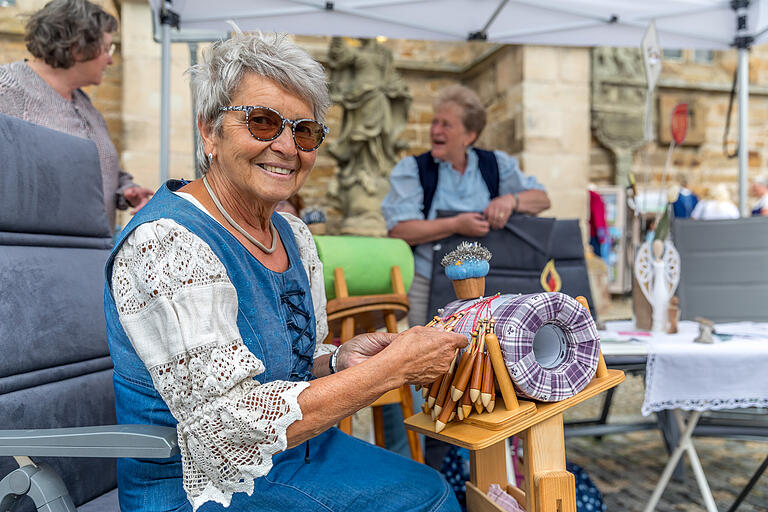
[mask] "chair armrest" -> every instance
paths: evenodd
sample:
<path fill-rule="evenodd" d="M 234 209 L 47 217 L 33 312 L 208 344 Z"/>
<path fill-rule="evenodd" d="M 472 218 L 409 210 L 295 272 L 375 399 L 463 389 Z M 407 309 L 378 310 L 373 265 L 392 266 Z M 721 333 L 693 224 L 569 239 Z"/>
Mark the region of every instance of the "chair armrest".
<path fill-rule="evenodd" d="M 177 434 L 175 428 L 150 425 L 111 425 L 70 428 L 15 430 L 0 430 L 0 456 L 103 457 L 167 458 L 179 453 Z"/>

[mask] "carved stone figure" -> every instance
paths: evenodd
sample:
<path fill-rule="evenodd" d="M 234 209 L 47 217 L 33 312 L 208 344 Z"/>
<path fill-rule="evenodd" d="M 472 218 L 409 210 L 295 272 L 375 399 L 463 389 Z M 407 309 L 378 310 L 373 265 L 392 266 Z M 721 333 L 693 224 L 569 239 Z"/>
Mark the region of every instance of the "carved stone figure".
<path fill-rule="evenodd" d="M 642 55 L 639 49 L 625 48 L 599 47 L 592 50 L 592 127 L 595 135 L 599 142 L 612 152 L 615 158 L 615 183 L 623 186 L 627 185 L 634 152 L 644 144 L 644 129 L 643 116 L 647 86 L 644 72 Z"/>
<path fill-rule="evenodd" d="M 406 125 L 411 98 L 407 86 L 395 70 L 391 52 L 378 44 L 375 39 L 361 39 L 360 47 L 350 47 L 340 38 L 336 37 L 331 40 L 329 51 L 330 83 L 331 99 L 343 107 L 342 127 L 337 142 L 329 147 L 329 152 L 338 161 L 339 169 L 336 182 L 331 182 L 329 194 L 336 201 L 344 216 L 341 229 L 343 234 L 375 236 L 385 236 L 387 231 L 379 208 L 388 190 L 388 175 L 397 161 L 397 153 L 407 145 L 397 139 Z"/>

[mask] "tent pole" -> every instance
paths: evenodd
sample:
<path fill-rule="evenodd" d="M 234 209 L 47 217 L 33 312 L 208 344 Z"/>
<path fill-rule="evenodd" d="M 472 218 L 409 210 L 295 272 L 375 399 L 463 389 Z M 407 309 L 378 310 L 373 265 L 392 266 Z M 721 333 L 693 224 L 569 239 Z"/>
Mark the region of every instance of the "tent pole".
<path fill-rule="evenodd" d="M 190 81 L 190 95 L 192 99 L 191 103 L 193 124 L 193 145 L 192 143 L 194 161 L 195 177 L 197 179 L 202 177 L 202 176 L 199 170 L 198 161 L 197 146 L 199 137 L 197 123 L 197 111 L 194 91 Z M 198 64 L 198 44 L 194 42 L 189 42 L 188 46 L 190 54 L 190 68 Z"/>
<path fill-rule="evenodd" d="M 162 37 L 161 52 L 162 50 L 161 63 L 161 107 L 160 130 L 160 177 L 161 185 L 165 183 L 169 178 L 169 149 L 170 121 L 170 27 L 167 23 L 163 23 L 161 27 Z"/>
<path fill-rule="evenodd" d="M 750 215 L 747 204 L 748 176 L 748 146 L 747 142 L 748 136 L 749 72 L 748 48 L 739 48 L 738 53 L 738 105 L 739 119 L 738 152 L 738 171 L 739 193 L 739 208 L 742 218 Z"/>
<path fill-rule="evenodd" d="M 738 91 L 739 130 L 738 139 L 738 173 L 739 195 L 739 210 L 742 217 L 746 217 L 750 213 L 747 209 L 747 199 L 748 161 L 749 157 L 748 150 L 748 125 L 749 79 L 749 49 L 755 39 L 748 33 L 748 10 L 751 0 L 732 0 L 730 4 L 736 15 L 736 34 L 733 44 L 738 50 L 738 71 L 737 75 Z"/>
<path fill-rule="evenodd" d="M 159 19 L 161 26 L 161 108 L 160 131 L 160 185 L 164 184 L 169 178 L 170 128 L 170 61 L 171 43 L 170 30 L 172 26 L 178 28 L 180 20 L 178 14 L 170 9 L 173 0 L 164 0 L 159 15 Z"/>

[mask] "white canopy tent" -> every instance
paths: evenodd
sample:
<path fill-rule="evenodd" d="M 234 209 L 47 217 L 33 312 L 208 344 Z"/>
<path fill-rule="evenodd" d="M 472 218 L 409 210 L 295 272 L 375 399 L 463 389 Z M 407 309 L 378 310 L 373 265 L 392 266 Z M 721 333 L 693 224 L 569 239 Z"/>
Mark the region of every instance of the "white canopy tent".
<path fill-rule="evenodd" d="M 747 212 L 748 52 L 750 46 L 768 39 L 768 0 L 381 0 L 216 0 L 150 0 L 162 44 L 161 179 L 168 179 L 170 116 L 170 41 L 202 41 L 225 37 L 231 28 L 226 22 L 233 19 L 243 31 L 283 32 L 306 35 L 336 35 L 434 40 L 484 40 L 501 43 L 564 46 L 618 46 L 639 47 L 644 32 L 650 22 L 654 20 L 662 48 L 722 49 L 737 48 L 739 53 L 738 91 L 739 135 L 738 145 L 739 187 L 739 205 L 743 216 Z"/>

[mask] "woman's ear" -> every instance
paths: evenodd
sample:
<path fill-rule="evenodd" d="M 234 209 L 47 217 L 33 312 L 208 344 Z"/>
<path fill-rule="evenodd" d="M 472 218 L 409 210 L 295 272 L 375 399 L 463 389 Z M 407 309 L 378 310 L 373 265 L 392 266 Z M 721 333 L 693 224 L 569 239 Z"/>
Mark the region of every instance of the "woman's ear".
<path fill-rule="evenodd" d="M 197 123 L 198 129 L 202 139 L 203 147 L 205 154 L 210 153 L 214 151 L 215 141 L 215 137 L 213 128 L 203 121 L 201 117 L 198 117 Z"/>
<path fill-rule="evenodd" d="M 478 138 L 478 136 L 477 132 L 471 131 L 466 131 L 465 137 L 465 146 L 469 146 L 475 144 Z"/>

